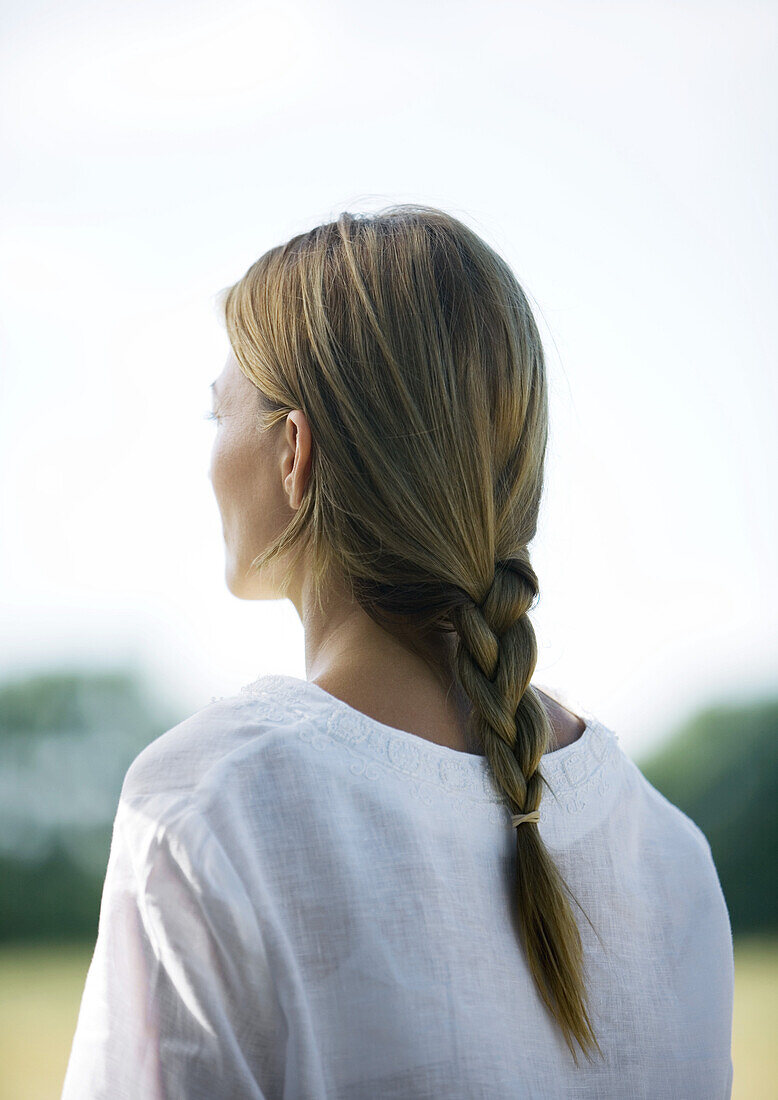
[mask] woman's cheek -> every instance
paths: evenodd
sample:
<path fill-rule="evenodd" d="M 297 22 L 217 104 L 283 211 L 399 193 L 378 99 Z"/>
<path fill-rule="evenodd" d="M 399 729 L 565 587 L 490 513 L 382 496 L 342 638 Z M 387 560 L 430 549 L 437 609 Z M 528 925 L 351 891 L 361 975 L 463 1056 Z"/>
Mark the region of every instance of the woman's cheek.
<path fill-rule="evenodd" d="M 213 445 L 211 455 L 210 477 L 214 491 L 220 504 L 226 503 L 227 498 L 234 489 L 235 481 L 235 470 L 234 455 L 222 430 L 218 428 L 216 438 Z"/>

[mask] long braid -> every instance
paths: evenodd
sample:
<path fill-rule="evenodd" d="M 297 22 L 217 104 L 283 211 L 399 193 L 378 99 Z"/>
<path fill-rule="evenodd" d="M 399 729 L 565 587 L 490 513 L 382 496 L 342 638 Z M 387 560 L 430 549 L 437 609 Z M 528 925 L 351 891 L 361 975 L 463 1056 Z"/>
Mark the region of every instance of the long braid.
<path fill-rule="evenodd" d="M 526 814 L 539 809 L 545 780 L 540 769 L 542 755 L 548 750 L 552 731 L 547 714 L 530 682 L 537 660 L 537 642 L 528 613 L 539 590 L 537 577 L 526 555 L 496 563 L 493 584 L 480 602 L 465 594 L 449 615 L 458 635 L 454 665 L 459 681 L 472 702 L 471 733 L 482 744 L 498 787 L 503 791 L 512 814 Z M 592 1045 L 602 1054 L 587 1013 L 583 991 L 583 950 L 579 931 L 568 897 L 570 892 L 541 839 L 534 820 L 517 825 L 516 909 L 529 967 L 540 996 L 559 1023 L 574 1060 L 579 1064 L 572 1041 L 575 1037 L 588 1059 Z"/>

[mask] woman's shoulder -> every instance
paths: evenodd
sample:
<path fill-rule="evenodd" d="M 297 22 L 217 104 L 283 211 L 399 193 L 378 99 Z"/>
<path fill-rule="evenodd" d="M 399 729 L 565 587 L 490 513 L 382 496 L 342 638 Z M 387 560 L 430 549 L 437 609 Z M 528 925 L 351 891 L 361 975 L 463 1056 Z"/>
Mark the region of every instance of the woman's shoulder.
<path fill-rule="evenodd" d="M 701 828 L 691 817 L 659 791 L 645 776 L 637 763 L 627 754 L 623 754 L 625 793 L 632 821 L 640 824 L 642 854 L 663 874 L 675 873 L 685 882 L 688 889 L 706 888 L 717 895 L 722 893 L 709 841 Z M 629 820 L 624 827 L 630 829 Z"/>
<path fill-rule="evenodd" d="M 208 783 L 214 772 L 253 755 L 261 755 L 265 746 L 283 737 L 299 721 L 300 715 L 293 707 L 280 705 L 278 700 L 259 691 L 251 683 L 235 694 L 213 699 L 146 745 L 131 762 L 123 780 L 122 799 L 135 801 L 170 796 L 194 795 L 199 788 Z"/>

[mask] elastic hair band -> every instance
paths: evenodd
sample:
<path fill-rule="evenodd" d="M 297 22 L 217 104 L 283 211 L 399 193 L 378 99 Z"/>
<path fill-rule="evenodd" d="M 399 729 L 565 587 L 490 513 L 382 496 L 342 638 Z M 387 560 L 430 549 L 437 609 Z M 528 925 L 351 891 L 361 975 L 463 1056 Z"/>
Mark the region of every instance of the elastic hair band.
<path fill-rule="evenodd" d="M 525 814 L 517 814 L 511 816 L 511 826 L 516 827 L 524 822 L 528 822 L 535 823 L 539 822 L 540 816 L 539 810 L 535 810 Z"/>

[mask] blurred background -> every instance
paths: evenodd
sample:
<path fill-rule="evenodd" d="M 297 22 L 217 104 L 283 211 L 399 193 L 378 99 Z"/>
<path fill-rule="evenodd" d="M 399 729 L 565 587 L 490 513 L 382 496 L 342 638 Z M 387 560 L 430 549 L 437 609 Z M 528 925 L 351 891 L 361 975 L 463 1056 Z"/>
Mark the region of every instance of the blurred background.
<path fill-rule="evenodd" d="M 411 201 L 440 206 L 469 224 L 509 261 L 532 303 L 547 349 L 552 419 L 545 498 L 532 556 L 542 593 L 533 613 L 540 653 L 534 679 L 598 715 L 658 789 L 696 821 L 709 839 L 731 917 L 735 945 L 734 1098 L 772 1096 L 778 1067 L 771 1027 L 778 1008 L 778 590 L 776 566 L 776 200 L 778 7 L 770 1 L 542 0 L 424 2 L 141 0 L 123 6 L 73 0 L 7 0 L 0 9 L 0 135 L 3 151 L 0 290 L 0 1100 L 58 1098 L 95 936 L 113 817 L 125 769 L 143 746 L 211 700 L 272 671 L 305 676 L 302 628 L 291 602 L 240 602 L 225 587 L 221 522 L 207 476 L 213 427 L 202 420 L 229 347 L 215 312 L 216 295 L 268 248 L 339 213 Z"/>

